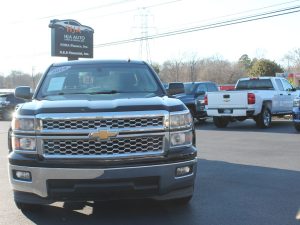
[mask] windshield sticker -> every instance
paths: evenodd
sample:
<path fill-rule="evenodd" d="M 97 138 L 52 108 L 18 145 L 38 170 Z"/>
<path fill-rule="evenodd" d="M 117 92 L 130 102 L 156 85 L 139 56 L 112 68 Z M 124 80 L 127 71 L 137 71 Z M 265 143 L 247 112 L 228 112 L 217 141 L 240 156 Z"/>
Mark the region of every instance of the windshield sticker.
<path fill-rule="evenodd" d="M 61 67 L 56 67 L 51 70 L 48 74 L 52 74 L 50 75 L 61 73 L 66 71 L 70 69 L 72 67 L 70 66 L 63 66 Z"/>
<path fill-rule="evenodd" d="M 48 92 L 53 91 L 58 91 L 62 90 L 65 78 L 66 77 L 56 77 L 51 79 L 47 90 Z"/>

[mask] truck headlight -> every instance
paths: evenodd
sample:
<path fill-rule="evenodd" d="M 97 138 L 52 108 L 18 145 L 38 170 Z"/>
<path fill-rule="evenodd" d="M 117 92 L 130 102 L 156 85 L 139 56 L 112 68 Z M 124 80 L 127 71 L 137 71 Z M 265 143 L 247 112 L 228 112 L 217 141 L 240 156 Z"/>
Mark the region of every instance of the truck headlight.
<path fill-rule="evenodd" d="M 186 146 L 191 145 L 192 145 L 192 141 L 193 137 L 192 131 L 189 131 L 185 132 L 175 132 L 170 134 L 170 147 Z"/>
<path fill-rule="evenodd" d="M 299 99 L 298 97 L 294 99 L 293 103 L 293 107 L 300 107 L 300 97 Z"/>
<path fill-rule="evenodd" d="M 17 130 L 30 131 L 34 131 L 35 129 L 35 122 L 34 118 L 14 118 L 12 124 L 12 126 L 13 130 Z"/>
<path fill-rule="evenodd" d="M 170 120 L 169 124 L 170 130 L 174 130 L 188 128 L 192 127 L 192 121 L 193 123 L 192 117 L 189 111 L 184 111 L 184 113 L 178 113 L 170 114 Z"/>
<path fill-rule="evenodd" d="M 36 147 L 36 139 L 31 137 L 13 137 L 13 142 L 12 140 L 13 145 L 13 149 L 16 150 L 34 151 L 35 151 Z"/>

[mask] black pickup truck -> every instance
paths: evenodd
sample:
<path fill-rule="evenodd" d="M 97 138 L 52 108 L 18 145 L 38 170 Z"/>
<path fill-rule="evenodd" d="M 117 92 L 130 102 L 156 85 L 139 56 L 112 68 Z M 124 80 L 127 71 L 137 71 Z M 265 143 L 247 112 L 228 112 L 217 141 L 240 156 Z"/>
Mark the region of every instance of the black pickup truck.
<path fill-rule="evenodd" d="M 185 82 L 184 85 L 185 93 L 176 95 L 176 98 L 180 99 L 189 109 L 193 117 L 194 118 L 200 121 L 206 119 L 207 115 L 205 108 L 205 104 L 204 99 L 206 93 L 208 92 L 212 92 L 219 91 L 217 84 L 213 82 L 208 81 L 206 82 Z"/>
<path fill-rule="evenodd" d="M 157 75 L 147 63 L 140 61 L 117 61 L 79 60 L 55 64 L 51 65 L 43 76 L 33 96 L 29 87 L 18 87 L 15 92 L 16 96 L 32 101 L 21 105 L 15 113 L 9 135 L 9 172 L 16 205 L 21 209 L 31 209 L 38 204 L 50 204 L 56 201 L 91 201 L 130 198 L 149 198 L 159 200 L 171 200 L 180 203 L 187 203 L 193 195 L 197 166 L 197 150 L 195 146 L 195 137 L 193 121 L 188 108 L 179 100 L 167 96 L 179 93 L 171 89 L 167 93 Z"/>

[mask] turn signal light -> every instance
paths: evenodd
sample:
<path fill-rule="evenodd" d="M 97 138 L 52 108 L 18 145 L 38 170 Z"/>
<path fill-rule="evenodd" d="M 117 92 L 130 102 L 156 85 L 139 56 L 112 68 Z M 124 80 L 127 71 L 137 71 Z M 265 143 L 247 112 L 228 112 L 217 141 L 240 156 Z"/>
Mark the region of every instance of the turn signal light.
<path fill-rule="evenodd" d="M 204 97 L 204 104 L 207 105 L 208 105 L 208 98 L 206 94 Z"/>

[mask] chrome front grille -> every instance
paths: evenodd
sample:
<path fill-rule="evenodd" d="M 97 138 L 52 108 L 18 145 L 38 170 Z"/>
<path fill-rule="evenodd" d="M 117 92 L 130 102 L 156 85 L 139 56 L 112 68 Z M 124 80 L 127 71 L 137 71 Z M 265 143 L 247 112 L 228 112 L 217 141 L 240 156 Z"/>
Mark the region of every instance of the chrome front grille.
<path fill-rule="evenodd" d="M 136 137 L 124 137 L 116 138 L 104 141 L 93 140 L 89 139 L 44 139 L 43 142 L 44 155 L 50 157 L 70 157 L 74 156 L 85 157 L 91 156 L 98 157 L 116 157 L 114 156 L 122 157 L 140 155 L 155 154 L 159 154 L 163 152 L 163 142 L 164 136 L 140 136 Z"/>
<path fill-rule="evenodd" d="M 158 116 L 156 117 L 144 117 L 132 118 L 100 119 L 46 119 L 42 120 L 42 126 L 43 130 L 70 130 L 83 129 L 83 130 L 103 128 L 113 129 L 130 128 L 138 128 L 155 127 L 159 127 L 163 126 L 163 116 Z"/>

